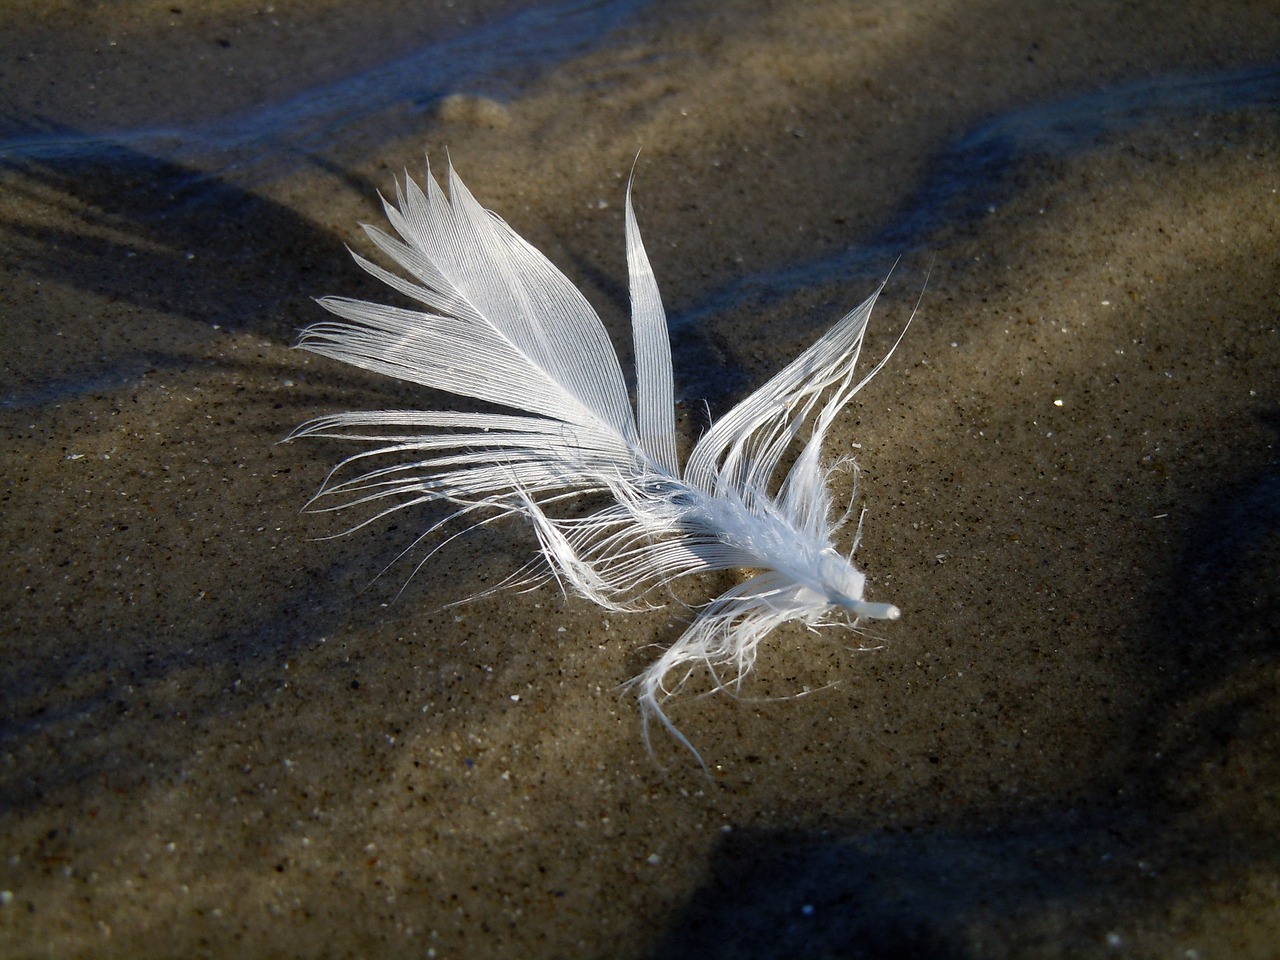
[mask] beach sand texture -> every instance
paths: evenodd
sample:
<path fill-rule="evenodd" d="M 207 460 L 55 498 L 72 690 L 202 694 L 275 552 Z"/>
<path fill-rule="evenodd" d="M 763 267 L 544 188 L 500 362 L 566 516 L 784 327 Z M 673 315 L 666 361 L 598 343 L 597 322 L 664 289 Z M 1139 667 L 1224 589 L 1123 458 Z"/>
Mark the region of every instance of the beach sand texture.
<path fill-rule="evenodd" d="M 1272 957 L 1280 938 L 1280 19 L 1275 3 L 749 2 L 365 3 L 32 2 L 0 12 L 0 315 L 3 508 L 0 512 L 0 955 L 8 957 Z M 346 521 L 300 510 L 347 446 L 277 442 L 302 420 L 340 410 L 441 404 L 440 398 L 291 348 L 324 293 L 394 299 L 352 263 L 343 245 L 370 253 L 357 223 L 383 221 L 376 193 L 447 152 L 470 188 L 584 289 L 629 361 L 622 193 L 637 150 L 636 209 L 670 317 L 681 425 L 688 435 L 779 369 L 894 270 L 868 336 L 869 359 L 892 345 L 928 280 L 916 321 L 889 365 L 835 424 L 833 446 L 858 455 L 869 597 L 901 606 L 904 618 L 865 634 L 786 627 L 771 636 L 742 695 L 676 699 L 669 712 L 710 768 L 660 734 L 647 752 L 628 680 L 681 631 L 682 608 L 619 617 L 547 588 L 444 607 L 494 584 L 532 555 L 534 536 L 516 524 L 482 528 L 420 568 L 398 554 L 440 513 L 423 509 L 333 540 Z M 713 578 L 680 591 L 693 602 L 727 585 Z"/>

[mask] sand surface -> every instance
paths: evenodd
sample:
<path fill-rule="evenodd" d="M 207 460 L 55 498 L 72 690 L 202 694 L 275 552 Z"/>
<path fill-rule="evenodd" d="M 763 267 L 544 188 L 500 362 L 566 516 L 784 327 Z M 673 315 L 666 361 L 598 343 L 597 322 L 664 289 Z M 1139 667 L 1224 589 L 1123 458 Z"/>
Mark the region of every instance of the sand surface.
<path fill-rule="evenodd" d="M 1273 3 L 754 2 L 446 3 L 32 3 L 0 13 L 0 406 L 5 574 L 0 590 L 0 956 L 701 957 L 1272 957 L 1280 940 L 1280 103 L 1280 14 Z M 929 279 L 916 321 L 891 363 L 837 423 L 833 446 L 858 453 L 866 523 L 859 554 L 873 598 L 898 603 L 905 616 L 866 635 L 785 627 L 772 635 L 742 696 L 676 700 L 670 714 L 708 761 L 709 775 L 667 737 L 646 751 L 635 701 L 619 688 L 680 632 L 680 607 L 625 618 L 546 589 L 443 608 L 498 581 L 530 555 L 534 538 L 516 525 L 482 530 L 419 570 L 397 556 L 437 514 L 422 510 L 328 541 L 343 521 L 299 512 L 345 447 L 276 441 L 319 413 L 428 403 L 420 392 L 290 349 L 323 293 L 383 296 L 347 257 L 395 175 L 447 150 L 472 190 L 579 283 L 622 346 L 627 332 L 621 197 L 637 149 L 636 207 L 671 319 L 682 421 L 690 432 L 776 371 L 895 268 L 867 343 L 870 357 L 891 345 Z M 690 600 L 724 587 L 692 583 Z"/>

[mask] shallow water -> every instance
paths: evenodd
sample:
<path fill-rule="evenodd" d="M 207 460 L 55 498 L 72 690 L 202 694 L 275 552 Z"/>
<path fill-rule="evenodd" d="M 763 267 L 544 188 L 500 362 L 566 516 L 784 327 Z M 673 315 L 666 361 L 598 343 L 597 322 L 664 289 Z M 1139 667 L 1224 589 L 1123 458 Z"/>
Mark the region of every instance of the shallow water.
<path fill-rule="evenodd" d="M 7 955 L 160 954 L 747 956 L 1270 956 L 1280 887 L 1276 578 L 1277 189 L 1280 26 L 1264 5 L 1227 17 L 1150 7 L 909 4 L 496 4 L 458 25 L 453 8 L 370 3 L 362 23 L 325 4 L 253 8 L 230 2 L 183 26 L 193 64 L 228 53 L 254 81 L 190 79 L 164 42 L 179 14 L 137 3 L 91 14 L 118 46 L 99 49 L 41 5 L 6 15 L 8 50 L 81 49 L 62 82 L 113 107 L 90 120 L 81 95 L 59 112 L 35 80 L 4 79 L 14 111 L 0 149 L 3 258 L 6 610 L 0 774 L 0 951 Z M 521 529 L 483 530 L 408 582 L 412 557 L 375 579 L 431 514 L 318 543 L 335 526 L 297 511 L 343 449 L 274 443 L 295 424 L 324 411 L 424 403 L 415 392 L 289 349 L 320 293 L 381 296 L 346 258 L 395 173 L 446 147 L 473 190 L 583 285 L 621 344 L 626 336 L 620 198 L 638 146 L 638 213 L 671 316 L 687 430 L 770 375 L 870 290 L 900 257 L 868 351 L 891 344 L 930 275 L 917 319 L 895 359 L 847 412 L 836 443 L 859 454 L 871 596 L 900 604 L 905 618 L 867 639 L 779 630 L 743 697 L 676 702 L 672 715 L 713 765 L 709 778 L 672 742 L 646 753 L 634 704 L 616 689 L 678 632 L 679 609 L 625 619 L 543 590 L 441 608 L 498 580 L 533 548 Z M 335 64 L 310 90 L 286 69 L 271 16 L 290 26 L 290 56 Z M 379 29 L 395 39 L 381 56 L 366 43 Z"/>

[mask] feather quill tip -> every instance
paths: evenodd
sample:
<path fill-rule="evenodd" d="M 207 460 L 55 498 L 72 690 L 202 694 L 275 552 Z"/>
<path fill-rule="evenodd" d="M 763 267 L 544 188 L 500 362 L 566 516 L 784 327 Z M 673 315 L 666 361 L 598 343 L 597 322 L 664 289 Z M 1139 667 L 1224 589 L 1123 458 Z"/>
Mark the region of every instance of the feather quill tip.
<path fill-rule="evenodd" d="M 852 613 L 856 616 L 861 616 L 871 619 L 896 621 L 901 618 L 901 610 L 896 606 L 891 604 L 862 601 L 850 608 Z"/>
<path fill-rule="evenodd" d="M 682 463 L 677 456 L 671 356 L 665 313 L 626 187 L 625 232 L 635 357 L 635 405 L 612 343 L 594 310 L 561 272 L 471 195 L 449 164 L 446 193 L 428 171 L 423 188 L 407 177 L 384 208 L 394 234 L 366 226 L 372 243 L 400 269 L 394 272 L 353 253 L 359 266 L 415 303 L 411 308 L 333 297 L 319 301 L 335 317 L 304 330 L 299 347 L 364 368 L 507 411 L 391 410 L 339 413 L 310 421 L 290 435 L 339 438 L 373 445 L 335 467 L 312 502 L 312 509 L 367 508 L 376 519 L 430 500 L 450 504 L 463 531 L 501 516 L 521 516 L 532 524 L 540 546 L 544 577 L 611 610 L 643 608 L 653 593 L 681 577 L 738 568 L 753 574 L 700 608 L 684 633 L 635 680 L 646 721 L 654 714 L 683 743 L 661 706 L 697 666 L 708 668 L 718 689 L 735 688 L 752 668 L 760 640 L 785 621 L 824 626 L 841 609 L 853 619 L 897 620 L 899 607 L 865 599 L 865 576 L 832 545 L 842 518 L 833 519 L 822 447 L 836 415 L 887 361 L 897 344 L 860 379 L 854 373 L 878 289 L 778 374 L 709 427 Z M 607 501 L 595 514 L 573 514 L 563 504 L 586 496 Z"/>

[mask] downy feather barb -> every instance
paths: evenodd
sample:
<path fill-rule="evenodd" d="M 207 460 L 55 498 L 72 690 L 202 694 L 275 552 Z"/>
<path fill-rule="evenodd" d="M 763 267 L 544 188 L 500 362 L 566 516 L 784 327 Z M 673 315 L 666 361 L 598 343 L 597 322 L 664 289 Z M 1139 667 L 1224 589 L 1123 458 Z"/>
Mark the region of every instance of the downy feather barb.
<path fill-rule="evenodd" d="M 360 267 L 421 306 L 417 310 L 334 296 L 319 301 L 334 317 L 305 329 L 298 346 L 335 360 L 511 411 L 388 410 L 340 413 L 311 420 L 289 435 L 362 441 L 374 446 L 339 463 L 310 503 L 314 510 L 366 507 L 374 520 L 422 502 L 444 501 L 456 508 L 449 519 L 475 525 L 505 516 L 522 516 L 536 531 L 544 564 L 539 575 L 612 611 L 642 609 L 657 587 L 700 572 L 741 569 L 748 577 L 699 609 L 683 634 L 634 681 L 646 722 L 655 716 L 685 745 L 661 706 L 700 664 L 710 670 L 718 688 L 735 685 L 752 669 L 761 639 L 787 620 L 817 626 L 852 618 L 897 619 L 898 607 L 865 599 L 865 577 L 832 541 L 845 516 L 834 516 L 827 482 L 849 459 L 824 460 L 822 446 L 837 414 L 889 358 L 858 379 L 854 373 L 878 290 L 779 373 L 708 428 L 681 465 L 677 453 L 671 354 L 665 313 L 626 187 L 625 227 L 636 373 L 634 410 L 615 350 L 593 307 L 556 267 L 473 197 L 449 165 L 446 194 L 428 170 L 423 189 L 407 176 L 383 207 L 395 234 L 365 225 L 371 243 L 404 271 L 397 274 L 353 253 Z M 605 502 L 594 513 L 567 515 L 556 507 L 587 495 Z M 790 450 L 795 457 L 781 479 L 779 466 Z"/>

